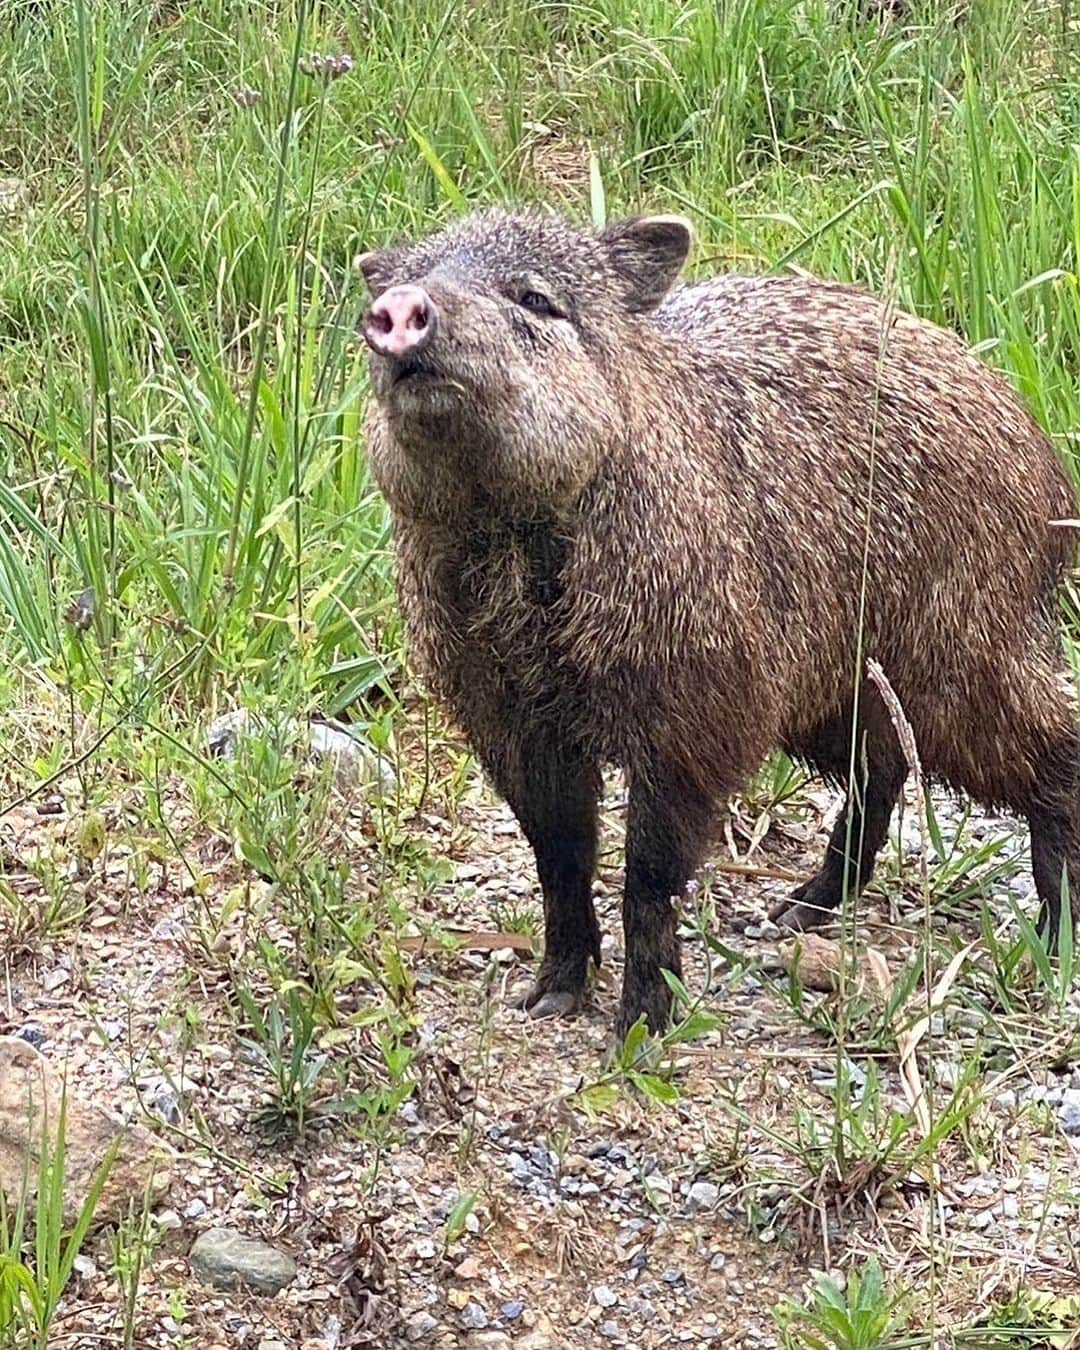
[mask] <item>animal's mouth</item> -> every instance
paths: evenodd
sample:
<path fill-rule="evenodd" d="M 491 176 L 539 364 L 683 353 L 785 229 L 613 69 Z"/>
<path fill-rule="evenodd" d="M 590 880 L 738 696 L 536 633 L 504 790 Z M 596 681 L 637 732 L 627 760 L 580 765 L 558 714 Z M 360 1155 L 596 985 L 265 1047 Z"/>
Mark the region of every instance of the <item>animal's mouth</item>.
<path fill-rule="evenodd" d="M 390 382 L 392 388 L 405 384 L 414 386 L 429 383 L 445 382 L 446 377 L 430 367 L 417 360 L 405 360 L 397 363 Z"/>

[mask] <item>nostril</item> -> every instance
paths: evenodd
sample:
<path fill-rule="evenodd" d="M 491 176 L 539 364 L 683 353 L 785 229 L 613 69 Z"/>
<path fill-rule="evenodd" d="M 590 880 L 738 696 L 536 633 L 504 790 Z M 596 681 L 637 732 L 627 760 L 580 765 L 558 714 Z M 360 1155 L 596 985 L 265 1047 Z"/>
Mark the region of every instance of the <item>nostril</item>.
<path fill-rule="evenodd" d="M 430 314 L 428 305 L 426 301 L 418 301 L 413 307 L 408 316 L 407 323 L 408 327 L 420 332 L 427 328 L 430 321 Z"/>
<path fill-rule="evenodd" d="M 376 305 L 372 309 L 369 316 L 368 326 L 378 334 L 387 334 L 391 332 L 393 325 L 393 319 L 387 309 Z"/>

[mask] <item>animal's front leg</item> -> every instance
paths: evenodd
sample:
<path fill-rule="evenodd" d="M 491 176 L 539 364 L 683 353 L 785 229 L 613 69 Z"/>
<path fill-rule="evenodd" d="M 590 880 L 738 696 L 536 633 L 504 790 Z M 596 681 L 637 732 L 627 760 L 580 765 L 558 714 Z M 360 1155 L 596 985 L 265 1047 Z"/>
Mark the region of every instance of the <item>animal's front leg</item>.
<path fill-rule="evenodd" d="M 534 850 L 544 901 L 545 953 L 534 983 L 519 1002 L 534 1017 L 571 1014 L 580 1008 L 584 997 L 590 959 L 600 962 L 600 936 L 591 895 L 597 848 L 597 803 L 602 783 L 597 766 L 551 730 L 524 737 L 511 763 L 505 763 L 496 778 Z"/>
<path fill-rule="evenodd" d="M 676 906 L 687 882 L 697 868 L 707 842 L 712 803 L 686 772 L 671 763 L 657 763 L 633 774 L 630 787 L 626 843 L 626 876 L 623 911 L 626 958 L 622 997 L 615 1033 L 621 1039 L 643 1013 L 652 1032 L 664 1033 L 670 1020 L 671 994 L 661 973 L 665 968 L 678 976 L 681 972 Z"/>

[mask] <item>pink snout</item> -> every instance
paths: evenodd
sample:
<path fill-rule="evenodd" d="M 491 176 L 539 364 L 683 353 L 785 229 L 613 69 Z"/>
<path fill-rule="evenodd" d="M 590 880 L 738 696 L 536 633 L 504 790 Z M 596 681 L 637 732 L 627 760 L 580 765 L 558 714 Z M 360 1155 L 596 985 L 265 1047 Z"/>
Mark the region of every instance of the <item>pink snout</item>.
<path fill-rule="evenodd" d="M 434 302 L 422 287 L 415 285 L 398 285 L 390 288 L 377 298 L 372 305 L 364 329 L 364 338 L 371 349 L 380 355 L 400 359 L 420 352 L 430 343 L 437 327 L 437 312 Z"/>

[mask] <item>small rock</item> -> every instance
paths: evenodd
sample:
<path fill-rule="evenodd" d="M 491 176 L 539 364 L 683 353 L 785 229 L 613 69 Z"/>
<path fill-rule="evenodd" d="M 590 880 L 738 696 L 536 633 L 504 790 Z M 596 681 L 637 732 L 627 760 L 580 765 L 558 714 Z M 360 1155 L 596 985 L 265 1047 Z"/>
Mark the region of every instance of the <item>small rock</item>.
<path fill-rule="evenodd" d="M 16 1034 L 18 1039 L 25 1041 L 36 1049 L 40 1049 L 46 1041 L 46 1035 L 43 1029 L 38 1024 L 26 1023 Z"/>
<path fill-rule="evenodd" d="M 223 715 L 214 721 L 206 733 L 206 748 L 211 757 L 234 758 L 242 740 L 252 739 L 289 747 L 296 755 L 330 762 L 337 783 L 343 787 L 364 779 L 377 783 L 383 790 L 392 790 L 397 780 L 385 757 L 357 737 L 346 724 L 329 719 L 303 721 L 287 718 L 278 722 L 265 721 L 248 709 L 239 709 Z"/>
<path fill-rule="evenodd" d="M 482 1330 L 488 1326 L 489 1319 L 485 1310 L 475 1301 L 469 1301 L 461 1312 L 461 1321 L 464 1327 L 471 1330 Z"/>
<path fill-rule="evenodd" d="M 272 1296 L 294 1280 L 297 1270 L 295 1261 L 285 1253 L 258 1239 L 249 1238 L 235 1229 L 213 1228 L 199 1236 L 189 1252 L 189 1262 L 194 1273 L 206 1282 L 220 1289 L 234 1289 L 239 1285 Z"/>
<path fill-rule="evenodd" d="M 406 1323 L 405 1332 L 407 1340 L 411 1342 L 417 1342 L 427 1338 L 438 1326 L 438 1320 L 424 1309 L 410 1316 Z"/>
<path fill-rule="evenodd" d="M 30 197 L 29 185 L 22 179 L 10 177 L 0 178 L 0 215 L 10 215 L 23 214 L 29 205 Z"/>
<path fill-rule="evenodd" d="M 181 1125 L 183 1115 L 181 1105 L 175 1094 L 168 1089 L 155 1095 L 149 1104 L 151 1111 L 159 1116 L 165 1123 L 175 1126 Z"/>
<path fill-rule="evenodd" d="M 513 1343 L 511 1339 L 506 1333 L 496 1330 L 479 1331 L 469 1338 L 469 1345 L 473 1347 L 483 1347 L 483 1350 L 510 1350 Z"/>
<path fill-rule="evenodd" d="M 598 1329 L 599 1333 L 608 1339 L 617 1339 L 622 1335 L 621 1330 L 617 1323 L 608 1320 L 601 1323 Z"/>
<path fill-rule="evenodd" d="M 524 1305 L 521 1301 L 516 1300 L 502 1304 L 501 1313 L 505 1321 L 514 1321 L 520 1318 L 524 1310 Z"/>
<path fill-rule="evenodd" d="M 592 1296 L 597 1305 L 605 1309 L 615 1306 L 618 1302 L 618 1297 L 610 1288 L 604 1285 L 601 1285 L 594 1288 L 592 1292 Z"/>
<path fill-rule="evenodd" d="M 94 1212 L 95 1225 L 117 1219 L 125 1213 L 132 1198 L 140 1199 L 149 1185 L 155 1195 L 164 1192 L 170 1183 L 172 1151 L 143 1126 L 122 1127 L 96 1104 L 79 1096 L 74 1083 L 66 1081 L 27 1039 L 0 1036 L 0 1192 L 14 1208 L 25 1185 L 32 1208 L 42 1142 L 55 1152 L 59 1119 L 64 1116 L 64 1181 L 63 1210 L 65 1226 L 73 1226 L 106 1157 L 115 1144 L 117 1151 Z"/>
<path fill-rule="evenodd" d="M 1068 1089 L 1059 1108 L 1058 1117 L 1063 1132 L 1068 1136 L 1073 1137 L 1080 1136 L 1080 1101 L 1070 1100 L 1070 1094 L 1075 1094 L 1077 1089 Z"/>
<path fill-rule="evenodd" d="M 40 978 L 42 987 L 47 993 L 53 993 L 70 981 L 70 971 L 62 966 L 58 966 L 43 973 Z"/>
<path fill-rule="evenodd" d="M 782 944 L 777 953 L 780 968 L 787 973 L 795 973 L 804 988 L 824 992 L 836 992 L 846 980 L 847 995 L 864 994 L 881 1002 L 889 997 L 892 985 L 892 977 L 883 954 L 870 946 L 859 950 L 854 960 L 841 944 L 809 931 L 788 943 Z"/>
<path fill-rule="evenodd" d="M 195 1197 L 187 1205 L 184 1212 L 184 1216 L 189 1219 L 197 1219 L 203 1216 L 207 1210 L 207 1205 L 202 1199 Z"/>
<path fill-rule="evenodd" d="M 720 1198 L 719 1186 L 711 1182 L 698 1180 L 691 1185 L 687 1195 L 686 1201 L 688 1212 L 697 1213 L 713 1210 L 717 1205 Z"/>
<path fill-rule="evenodd" d="M 662 1278 L 665 1283 L 669 1285 L 677 1285 L 685 1282 L 685 1275 L 679 1268 L 668 1268 L 663 1273 Z"/>

